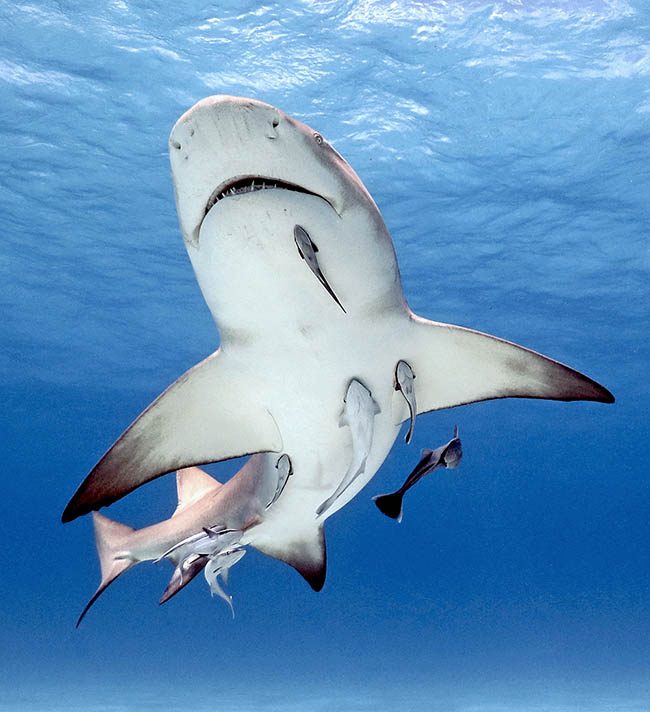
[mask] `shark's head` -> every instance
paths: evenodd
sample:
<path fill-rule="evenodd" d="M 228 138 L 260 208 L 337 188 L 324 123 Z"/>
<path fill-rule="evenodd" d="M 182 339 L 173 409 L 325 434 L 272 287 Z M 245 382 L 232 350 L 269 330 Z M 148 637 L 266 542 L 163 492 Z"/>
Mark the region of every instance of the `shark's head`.
<path fill-rule="evenodd" d="M 217 94 L 202 100 L 179 118 L 171 133 L 169 146 L 176 201 L 181 231 L 186 242 L 197 245 L 203 220 L 213 206 L 222 199 L 256 190 L 279 189 L 311 194 L 320 198 L 340 217 L 353 205 L 364 203 L 368 210 L 377 212 L 374 202 L 352 168 L 322 136 L 311 128 L 274 107 L 256 100 Z"/>
<path fill-rule="evenodd" d="M 365 314 L 405 308 L 393 246 L 377 206 L 352 168 L 318 132 L 274 107 L 258 101 L 230 96 L 213 96 L 199 102 L 179 119 L 171 133 L 169 150 L 180 228 L 203 294 L 224 338 L 225 333 L 295 332 L 329 320 L 332 311 Z"/>

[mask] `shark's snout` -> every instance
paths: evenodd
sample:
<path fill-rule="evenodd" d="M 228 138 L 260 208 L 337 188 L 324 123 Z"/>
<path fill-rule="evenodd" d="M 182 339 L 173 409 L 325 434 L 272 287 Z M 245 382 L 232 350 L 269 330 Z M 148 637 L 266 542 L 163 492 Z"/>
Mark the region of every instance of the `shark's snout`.
<path fill-rule="evenodd" d="M 206 149 L 205 139 L 210 138 L 212 148 L 218 147 L 220 139 L 226 144 L 233 139 L 235 143 L 249 143 L 261 138 L 272 140 L 277 139 L 284 116 L 281 111 L 270 105 L 258 101 L 225 95 L 217 95 L 200 101 L 180 117 L 172 130 L 169 141 L 171 151 L 183 152 L 183 159 L 189 158 L 191 153 Z"/>
<path fill-rule="evenodd" d="M 348 196 L 357 192 L 351 189 L 357 179 L 348 165 L 323 138 L 309 127 L 272 106 L 255 100 L 221 95 L 201 100 L 178 120 L 170 135 L 169 150 L 180 227 L 187 245 L 198 247 L 201 224 L 207 213 L 220 198 L 246 190 L 251 192 L 262 187 L 273 187 L 308 193 L 323 198 L 340 216 Z"/>

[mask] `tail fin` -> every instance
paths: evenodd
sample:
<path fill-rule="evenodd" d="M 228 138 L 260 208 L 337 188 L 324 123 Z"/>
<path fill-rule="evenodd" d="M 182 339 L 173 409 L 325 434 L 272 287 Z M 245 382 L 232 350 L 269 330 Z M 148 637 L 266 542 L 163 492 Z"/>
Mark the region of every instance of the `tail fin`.
<path fill-rule="evenodd" d="M 128 526 L 111 520 L 98 512 L 93 512 L 93 519 L 97 551 L 100 561 L 102 579 L 98 588 L 80 615 L 76 624 L 77 628 L 91 606 L 108 586 L 120 575 L 138 562 L 128 556 L 127 542 L 129 537 L 135 530 Z"/>
<path fill-rule="evenodd" d="M 402 518 L 402 509 L 404 492 L 398 489 L 396 492 L 388 494 L 375 496 L 372 498 L 375 503 L 381 512 L 387 516 L 401 522 Z"/>

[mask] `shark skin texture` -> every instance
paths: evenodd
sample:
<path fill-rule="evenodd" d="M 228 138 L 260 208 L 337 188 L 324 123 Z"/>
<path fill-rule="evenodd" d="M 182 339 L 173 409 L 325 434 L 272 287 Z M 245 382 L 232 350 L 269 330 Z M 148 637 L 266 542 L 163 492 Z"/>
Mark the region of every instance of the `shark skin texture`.
<path fill-rule="evenodd" d="M 354 498 L 381 467 L 406 419 L 413 429 L 416 415 L 482 400 L 510 397 L 614 402 L 611 392 L 591 379 L 558 362 L 507 341 L 466 328 L 430 321 L 412 313 L 404 298 L 393 244 L 378 208 L 355 172 L 319 133 L 276 108 L 255 100 L 223 95 L 204 98 L 180 118 L 171 132 L 169 149 L 176 204 L 182 236 L 199 285 L 220 334 L 220 348 L 177 380 L 133 422 L 84 480 L 62 514 L 65 522 L 110 504 L 146 482 L 174 470 L 254 453 L 260 479 L 278 483 L 277 465 L 283 452 L 291 459 L 291 473 L 270 508 L 260 512 L 256 523 L 246 528 L 241 542 L 296 567 L 317 591 L 325 581 L 324 521 Z M 354 458 L 353 425 L 341 418 L 347 391 L 355 379 L 364 386 L 373 402 L 371 438 L 364 445 L 363 466 L 331 502 Z"/>

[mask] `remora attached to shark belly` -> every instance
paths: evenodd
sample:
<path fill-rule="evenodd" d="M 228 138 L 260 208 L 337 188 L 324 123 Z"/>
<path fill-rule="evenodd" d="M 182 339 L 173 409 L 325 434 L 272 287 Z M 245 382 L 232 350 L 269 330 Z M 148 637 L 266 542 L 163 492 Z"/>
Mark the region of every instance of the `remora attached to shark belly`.
<path fill-rule="evenodd" d="M 256 524 L 247 530 L 248 544 L 297 567 L 316 589 L 325 579 L 324 520 L 351 500 L 370 481 L 390 450 L 404 420 L 410 419 L 409 438 L 417 414 L 492 398 L 515 397 L 613 402 L 612 394 L 596 382 L 558 362 L 504 340 L 461 327 L 429 321 L 413 314 L 405 301 L 392 242 L 375 203 L 351 167 L 317 132 L 272 106 L 249 99 L 217 95 L 201 101 L 180 118 L 170 136 L 170 157 L 180 228 L 198 282 L 220 332 L 221 348 L 179 378 L 131 424 L 85 479 L 62 514 L 64 522 L 112 503 L 147 481 L 177 469 L 254 453 L 275 453 L 265 466 L 274 467 L 283 452 L 291 459 L 291 473 L 278 490 L 270 492 Z M 354 459 L 353 427 L 339 428 L 339 417 L 349 385 L 355 379 L 365 384 L 378 408 L 363 466 L 318 519 L 314 514 L 342 482 Z"/>

